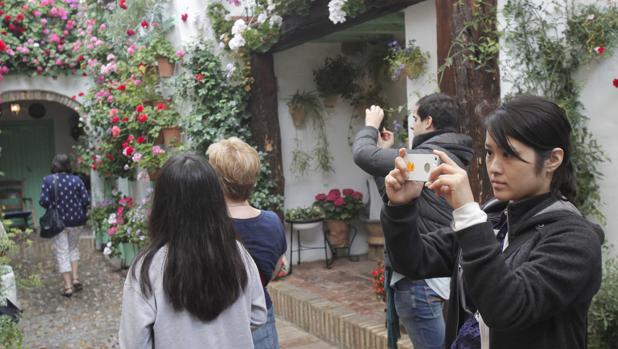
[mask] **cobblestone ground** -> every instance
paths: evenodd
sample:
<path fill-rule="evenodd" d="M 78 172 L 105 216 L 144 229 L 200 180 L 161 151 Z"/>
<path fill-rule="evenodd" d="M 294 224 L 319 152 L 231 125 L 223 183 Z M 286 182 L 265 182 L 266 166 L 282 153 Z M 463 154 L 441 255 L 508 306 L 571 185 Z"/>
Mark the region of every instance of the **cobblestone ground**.
<path fill-rule="evenodd" d="M 71 348 L 118 348 L 117 335 L 121 306 L 122 286 L 127 272 L 113 266 L 98 252 L 94 250 L 93 240 L 89 238 L 90 232 L 84 229 L 80 243 L 81 258 L 80 263 L 80 277 L 85 289 L 69 298 L 61 297 L 60 292 L 63 283 L 57 273 L 50 241 L 35 237 L 32 246 L 24 247 L 18 259 L 20 263 L 14 267 L 20 275 L 30 275 L 34 273 L 40 275 L 43 285 L 39 288 L 18 290 L 18 298 L 24 311 L 20 326 L 23 331 L 26 347 L 34 349 Z M 285 349 L 330 349 L 334 347 L 303 331 L 286 321 L 277 320 L 277 324 L 281 347 Z"/>

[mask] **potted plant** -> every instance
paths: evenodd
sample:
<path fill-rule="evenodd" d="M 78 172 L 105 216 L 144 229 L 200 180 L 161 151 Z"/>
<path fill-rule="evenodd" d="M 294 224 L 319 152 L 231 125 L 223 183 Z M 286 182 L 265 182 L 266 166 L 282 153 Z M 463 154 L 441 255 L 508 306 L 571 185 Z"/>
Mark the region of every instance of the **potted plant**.
<path fill-rule="evenodd" d="M 107 233 L 108 223 L 107 225 L 107 220 L 110 214 L 114 212 L 115 209 L 110 200 L 104 200 L 96 203 L 90 210 L 88 216 L 89 224 L 95 233 L 95 241 L 97 250 L 101 250 L 106 245 L 109 240 Z"/>
<path fill-rule="evenodd" d="M 327 237 L 331 246 L 335 248 L 346 247 L 349 240 L 349 221 L 356 218 L 361 211 L 365 206 L 362 200 L 363 194 L 352 189 L 331 189 L 328 194 L 320 193 L 316 195 L 314 205 L 320 208 L 324 213 L 326 221 L 327 232 Z"/>
<path fill-rule="evenodd" d="M 170 108 L 166 103 L 158 103 L 155 108 L 155 115 L 158 124 L 161 128 L 161 136 L 165 147 L 177 147 L 181 142 L 181 128 L 179 127 L 180 115 L 174 108 Z"/>
<path fill-rule="evenodd" d="M 322 108 L 317 94 L 313 91 L 307 92 L 298 90 L 288 98 L 287 106 L 296 128 L 304 128 L 305 124 L 305 117 L 314 118 L 322 118 Z"/>
<path fill-rule="evenodd" d="M 134 59 L 143 66 L 140 71 L 144 73 L 149 70 L 148 67 L 157 67 L 159 76 L 165 78 L 173 76 L 174 70 L 174 65 L 178 58 L 176 55 L 176 51 L 172 45 L 162 33 L 157 31 L 144 39 L 143 45 L 137 50 Z"/>
<path fill-rule="evenodd" d="M 391 73 L 391 78 L 396 81 L 404 72 L 408 79 L 415 79 L 422 75 L 429 57 L 429 53 L 423 53 L 420 48 L 416 45 L 414 40 L 410 40 L 407 47 L 402 48 L 398 41 L 392 41 L 389 45 L 389 52 L 385 59 L 389 65 L 389 69 Z"/>
<path fill-rule="evenodd" d="M 327 57 L 323 67 L 313 71 L 314 78 L 319 94 L 324 100 L 324 106 L 331 108 L 336 104 L 339 95 L 345 98 L 350 98 L 354 92 L 359 89 L 355 81 L 359 74 L 359 69 L 355 67 L 344 56 L 340 55 L 334 58 Z"/>
<path fill-rule="evenodd" d="M 286 211 L 285 216 L 286 222 L 292 223 L 294 228 L 300 230 L 311 229 L 319 226 L 324 218 L 324 214 L 320 208 L 313 205 L 309 207 L 295 208 Z"/>
<path fill-rule="evenodd" d="M 378 260 L 376 267 L 372 271 L 373 290 L 378 300 L 386 301 L 386 298 L 384 286 L 385 279 L 383 262 Z"/>

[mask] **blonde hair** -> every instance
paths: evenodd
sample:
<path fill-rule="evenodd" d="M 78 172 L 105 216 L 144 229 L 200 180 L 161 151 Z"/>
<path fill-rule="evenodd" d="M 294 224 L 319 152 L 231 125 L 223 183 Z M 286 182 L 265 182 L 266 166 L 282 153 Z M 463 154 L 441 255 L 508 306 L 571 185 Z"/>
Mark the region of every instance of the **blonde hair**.
<path fill-rule="evenodd" d="M 258 153 L 253 147 L 236 137 L 231 137 L 220 141 L 210 145 L 206 152 L 210 163 L 219 175 L 225 194 L 229 198 L 235 200 L 244 200 L 248 199 L 260 173 L 260 161 Z"/>

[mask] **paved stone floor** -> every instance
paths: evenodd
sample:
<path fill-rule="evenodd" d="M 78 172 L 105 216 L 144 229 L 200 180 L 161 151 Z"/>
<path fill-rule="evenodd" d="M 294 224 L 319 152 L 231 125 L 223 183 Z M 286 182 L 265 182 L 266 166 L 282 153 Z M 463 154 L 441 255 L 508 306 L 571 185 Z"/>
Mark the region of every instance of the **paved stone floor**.
<path fill-rule="evenodd" d="M 23 331 L 26 347 L 34 349 L 43 348 L 118 348 L 117 335 L 120 314 L 122 287 L 127 271 L 116 269 L 99 253 L 94 250 L 92 240 L 87 238 L 90 232 L 84 230 L 80 246 L 81 255 L 80 268 L 81 281 L 84 285 L 84 290 L 69 299 L 60 296 L 61 280 L 56 271 L 50 241 L 34 237 L 34 243 L 28 247 L 24 247 L 18 259 L 22 262 L 14 267 L 20 275 L 40 274 L 44 286 L 34 289 L 18 289 L 18 297 L 24 312 L 20 327 Z M 330 349 L 334 347 L 301 330 L 289 322 L 278 320 L 277 325 L 282 349 Z"/>

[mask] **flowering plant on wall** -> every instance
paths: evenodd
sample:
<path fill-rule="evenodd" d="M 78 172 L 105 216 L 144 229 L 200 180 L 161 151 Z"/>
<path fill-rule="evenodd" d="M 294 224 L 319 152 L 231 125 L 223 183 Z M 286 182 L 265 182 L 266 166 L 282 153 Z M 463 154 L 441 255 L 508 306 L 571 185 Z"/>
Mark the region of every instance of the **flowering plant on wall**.
<path fill-rule="evenodd" d="M 362 200 L 363 194 L 352 189 L 342 189 L 344 190 L 335 189 L 331 189 L 328 194 L 320 193 L 316 195 L 313 205 L 320 208 L 324 213 L 326 219 L 348 221 L 357 217 L 360 212 L 364 207 L 364 204 Z"/>
<path fill-rule="evenodd" d="M 379 300 L 385 301 L 385 295 L 384 284 L 385 280 L 384 271 L 384 267 L 382 261 L 379 261 L 376 267 L 372 271 L 372 284 L 374 293 Z"/>
<path fill-rule="evenodd" d="M 85 57 L 79 54 L 80 44 L 78 37 L 78 24 L 77 17 L 79 0 L 42 0 L 38 1 L 16 0 L 1 0 L 0 5 L 0 50 L 0 80 L 8 73 L 18 73 L 36 75 L 59 75 L 65 73 L 76 73 Z"/>
<path fill-rule="evenodd" d="M 385 59 L 388 64 L 392 80 L 398 80 L 403 73 L 410 79 L 414 79 L 422 75 L 425 70 L 425 66 L 428 60 L 429 56 L 428 52 L 423 53 L 420 48 L 416 45 L 414 40 L 410 40 L 404 49 L 398 41 L 393 41 L 389 43 L 389 53 Z"/>

